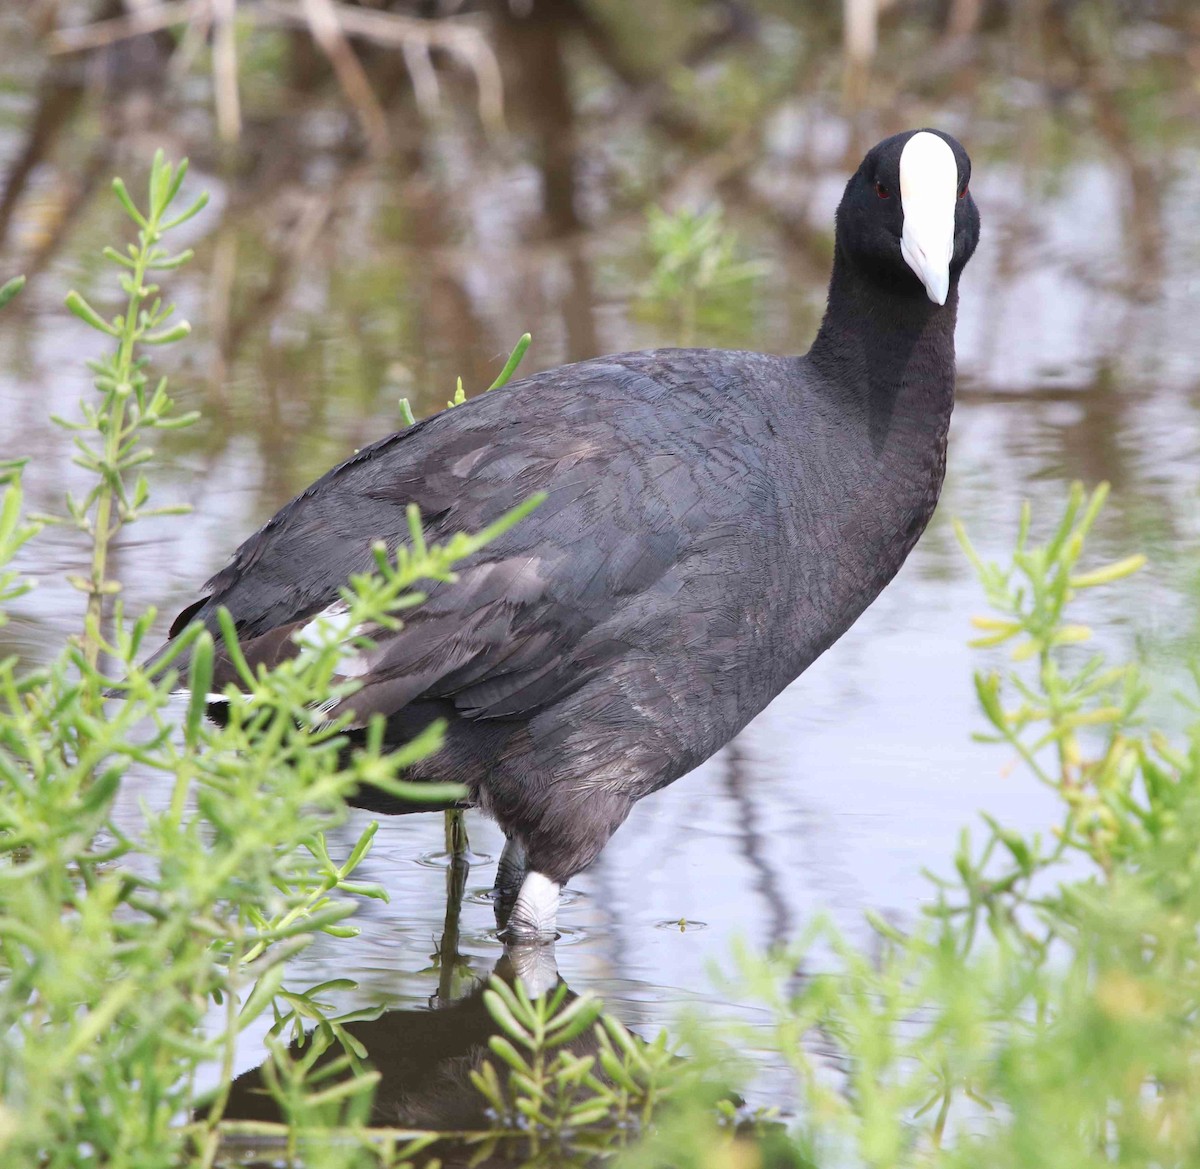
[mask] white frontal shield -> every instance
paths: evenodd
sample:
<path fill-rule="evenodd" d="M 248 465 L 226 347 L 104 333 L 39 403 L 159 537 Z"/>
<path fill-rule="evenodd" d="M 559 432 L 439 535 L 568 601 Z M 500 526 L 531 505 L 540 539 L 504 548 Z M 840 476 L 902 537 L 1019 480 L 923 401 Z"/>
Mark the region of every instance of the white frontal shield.
<path fill-rule="evenodd" d="M 957 166 L 952 149 L 943 138 L 926 130 L 913 135 L 903 147 L 900 160 L 900 189 L 903 217 L 901 248 L 904 259 L 921 281 L 930 299 L 939 305 L 944 305 L 948 294 L 950 278 L 949 269 L 953 248 L 958 181 Z"/>

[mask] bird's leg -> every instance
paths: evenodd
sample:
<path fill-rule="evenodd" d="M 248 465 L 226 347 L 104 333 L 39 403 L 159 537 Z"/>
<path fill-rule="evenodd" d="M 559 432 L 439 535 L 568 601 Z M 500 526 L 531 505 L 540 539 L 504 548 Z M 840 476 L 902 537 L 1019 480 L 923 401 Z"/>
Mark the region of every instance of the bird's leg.
<path fill-rule="evenodd" d="M 509 939 L 553 939 L 556 935 L 557 915 L 562 887 L 571 877 L 589 866 L 627 815 L 634 800 L 628 791 L 595 786 L 588 788 L 586 807 L 575 797 L 580 789 L 568 784 L 551 784 L 536 807 L 516 807 L 510 821 L 518 825 L 528 861 L 525 874 L 507 922 L 506 934 Z"/>
<path fill-rule="evenodd" d="M 493 907 L 498 929 L 505 931 L 512 913 L 526 872 L 527 860 L 524 845 L 517 835 L 508 835 L 499 860 L 492 893 Z"/>
<path fill-rule="evenodd" d="M 532 997 L 538 997 L 554 987 L 558 980 L 554 943 L 554 930 L 559 886 L 540 873 L 527 873 L 527 859 L 525 847 L 517 835 L 508 835 L 500 857 L 493 889 L 493 902 L 497 923 L 506 937 L 506 949 L 515 973 Z M 546 919 L 544 909 L 538 914 L 534 900 L 526 897 L 527 886 L 531 894 L 544 885 L 553 888 L 553 899 L 548 926 L 545 930 L 536 927 L 537 921 Z M 531 886 L 530 877 L 536 879 Z"/>
<path fill-rule="evenodd" d="M 497 875 L 497 919 L 504 931 L 506 949 L 516 974 L 532 998 L 540 996 L 557 986 L 558 976 L 555 953 L 556 923 L 560 884 L 536 871 L 525 871 L 524 848 L 511 839 L 501 859 L 501 871 Z M 506 856 L 509 862 L 506 872 Z"/>
<path fill-rule="evenodd" d="M 511 904 L 519 889 L 525 874 L 527 861 L 524 847 L 519 837 L 508 834 L 499 860 L 493 889 L 495 901 L 507 900 Z"/>

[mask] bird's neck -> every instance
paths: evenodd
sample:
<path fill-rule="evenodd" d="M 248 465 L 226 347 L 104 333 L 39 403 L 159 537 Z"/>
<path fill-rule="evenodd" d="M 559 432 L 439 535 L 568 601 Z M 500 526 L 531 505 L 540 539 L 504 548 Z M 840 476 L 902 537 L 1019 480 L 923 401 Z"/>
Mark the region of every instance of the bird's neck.
<path fill-rule="evenodd" d="M 878 455 L 898 442 L 906 446 L 923 435 L 935 438 L 935 444 L 943 447 L 953 401 L 955 364 L 954 337 L 957 309 L 957 280 L 952 281 L 946 305 L 936 306 L 921 291 L 887 286 L 865 277 L 837 246 L 827 311 L 808 357 L 824 385 L 852 400 Z"/>

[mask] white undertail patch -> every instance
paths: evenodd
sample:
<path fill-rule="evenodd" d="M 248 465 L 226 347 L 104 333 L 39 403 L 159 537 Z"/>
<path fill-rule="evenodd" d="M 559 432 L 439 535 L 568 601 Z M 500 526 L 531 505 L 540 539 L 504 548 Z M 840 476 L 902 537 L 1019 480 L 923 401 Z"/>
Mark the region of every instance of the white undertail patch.
<path fill-rule="evenodd" d="M 205 702 L 209 704 L 228 704 L 231 700 L 227 694 L 221 693 L 210 692 L 205 695 Z M 185 687 L 180 687 L 170 692 L 170 697 L 177 698 L 190 698 L 191 692 Z"/>
<path fill-rule="evenodd" d="M 338 643 L 351 639 L 355 634 L 350 625 L 350 616 L 348 607 L 345 601 L 339 600 L 325 608 L 292 635 L 292 639 L 303 649 L 323 649 L 331 643 Z"/>
<path fill-rule="evenodd" d="M 338 675 L 348 678 L 364 676 L 372 666 L 361 647 L 354 645 L 356 640 L 368 634 L 364 626 L 352 626 L 348 605 L 340 599 L 324 609 L 292 635 L 293 640 L 301 647 L 301 651 L 318 651 L 332 644 L 343 648 L 336 670 Z"/>

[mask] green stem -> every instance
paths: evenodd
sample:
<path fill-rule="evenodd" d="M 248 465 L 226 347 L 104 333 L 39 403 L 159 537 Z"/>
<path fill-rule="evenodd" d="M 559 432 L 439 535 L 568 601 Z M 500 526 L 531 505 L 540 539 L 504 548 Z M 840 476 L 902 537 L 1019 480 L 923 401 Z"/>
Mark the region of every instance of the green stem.
<path fill-rule="evenodd" d="M 113 511 L 122 442 L 125 436 L 124 417 L 126 400 L 132 391 L 134 350 L 140 334 L 139 323 L 140 310 L 146 294 L 144 283 L 151 249 L 159 236 L 157 211 L 152 207 L 147 226 L 139 231 L 139 247 L 132 274 L 132 287 L 122 325 L 116 365 L 116 384 L 108 392 L 104 408 L 106 416 L 100 423 L 104 430 L 104 480 L 99 489 L 93 532 L 93 549 L 83 643 L 84 653 L 89 666 L 94 668 L 98 660 L 101 641 L 101 627 L 110 541 L 120 529 L 121 522 L 113 523 Z"/>
<path fill-rule="evenodd" d="M 146 989 L 134 980 L 115 983 L 95 1007 L 83 1017 L 69 1041 L 63 1045 L 51 1067 L 53 1073 L 75 1061 L 100 1033 L 114 1022 L 122 1010 Z M 196 891 L 196 904 L 204 904 L 213 901 L 210 891 L 218 889 L 235 873 L 252 853 L 257 842 L 244 839 L 239 841 L 221 861 L 206 873 L 207 882 Z M 156 936 L 147 951 L 147 969 L 156 969 L 167 964 L 168 958 L 193 927 L 189 918 L 182 917 L 173 920 Z"/>
<path fill-rule="evenodd" d="M 211 1132 L 215 1132 L 227 1106 L 234 1078 L 234 1067 L 239 1031 L 238 1022 L 239 994 L 243 956 L 243 939 L 240 929 L 229 959 L 229 981 L 223 989 L 226 1000 L 226 1018 L 220 1082 L 216 1096 L 210 1107 L 206 1121 Z M 212 1160 L 207 1159 L 200 1169 L 211 1169 Z M 209 1147 L 214 1153 L 219 1146 L 210 1140 Z"/>
<path fill-rule="evenodd" d="M 944 1092 L 938 1114 L 935 1121 L 932 1134 L 932 1140 L 935 1148 L 941 1149 L 952 1100 L 952 1090 L 948 1085 Z"/>
<path fill-rule="evenodd" d="M 487 389 L 491 390 L 501 387 L 509 381 L 522 359 L 532 340 L 531 336 L 528 332 L 522 335 L 514 348 L 501 372 Z"/>
<path fill-rule="evenodd" d="M 337 886 L 337 879 L 326 876 L 317 887 L 309 892 L 304 902 L 291 908 L 282 916 L 272 921 L 268 928 L 273 932 L 284 930 L 313 913 L 319 905 Z M 251 947 L 241 961 L 247 963 L 255 960 L 273 943 L 268 939 L 259 939 Z"/>

